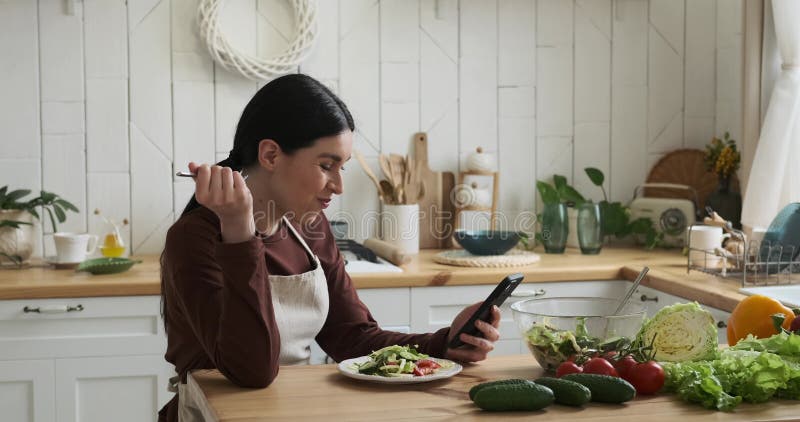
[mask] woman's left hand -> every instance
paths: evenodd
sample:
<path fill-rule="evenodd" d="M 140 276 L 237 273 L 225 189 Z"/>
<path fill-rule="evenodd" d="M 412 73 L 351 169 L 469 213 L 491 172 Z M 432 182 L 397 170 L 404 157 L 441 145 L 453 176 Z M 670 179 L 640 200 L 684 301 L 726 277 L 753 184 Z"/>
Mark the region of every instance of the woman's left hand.
<path fill-rule="evenodd" d="M 476 362 L 486 359 L 488 353 L 494 349 L 494 343 L 499 339 L 500 335 L 498 329 L 500 321 L 500 312 L 498 306 L 493 306 L 490 314 L 489 323 L 479 320 L 475 322 L 476 328 L 482 333 L 483 337 L 478 337 L 465 334 L 461 334 L 461 341 L 467 344 L 458 348 L 448 348 L 445 357 L 454 360 L 462 362 Z M 453 337 L 467 321 L 474 312 L 480 307 L 481 303 L 477 303 L 467 307 L 456 316 L 451 326 L 447 341 L 449 344 Z"/>

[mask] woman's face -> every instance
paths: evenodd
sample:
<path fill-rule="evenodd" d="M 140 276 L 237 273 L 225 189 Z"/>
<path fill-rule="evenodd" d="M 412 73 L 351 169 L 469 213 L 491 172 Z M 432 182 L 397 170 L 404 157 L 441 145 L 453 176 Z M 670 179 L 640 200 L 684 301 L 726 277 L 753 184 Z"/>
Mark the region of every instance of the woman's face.
<path fill-rule="evenodd" d="M 297 217 L 315 215 L 320 211 L 327 208 L 333 196 L 342 194 L 343 190 L 342 172 L 345 164 L 351 156 L 353 137 L 351 131 L 348 130 L 337 135 L 317 139 L 310 147 L 300 149 L 291 154 L 281 154 L 279 162 L 275 169 L 273 192 L 284 209 L 279 211 L 292 213 Z"/>

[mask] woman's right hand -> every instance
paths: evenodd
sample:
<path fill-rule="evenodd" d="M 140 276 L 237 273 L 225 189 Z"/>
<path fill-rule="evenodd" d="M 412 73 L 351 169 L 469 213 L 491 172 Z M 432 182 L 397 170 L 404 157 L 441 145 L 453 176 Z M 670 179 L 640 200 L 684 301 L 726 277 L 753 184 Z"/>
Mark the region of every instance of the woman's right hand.
<path fill-rule="evenodd" d="M 229 168 L 215 165 L 201 164 L 189 162 L 189 171 L 195 174 L 195 196 L 198 203 L 212 210 L 220 220 L 223 241 L 227 243 L 236 243 L 245 241 L 253 237 L 255 230 L 255 225 L 253 215 L 253 201 L 251 193 L 240 173 Z"/>

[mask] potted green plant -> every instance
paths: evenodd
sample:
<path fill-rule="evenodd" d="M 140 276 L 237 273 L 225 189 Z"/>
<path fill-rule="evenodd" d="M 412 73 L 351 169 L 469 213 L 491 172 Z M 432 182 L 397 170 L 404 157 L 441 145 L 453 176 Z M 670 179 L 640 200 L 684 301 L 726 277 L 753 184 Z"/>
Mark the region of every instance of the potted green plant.
<path fill-rule="evenodd" d="M 35 244 L 33 225 L 35 221 L 41 218 L 39 210 L 40 207 L 47 216 L 52 226 L 52 234 L 58 230 L 57 223 L 63 223 L 66 219 L 67 211 L 78 212 L 78 208 L 68 201 L 51 192 L 41 191 L 38 196 L 29 199 L 25 198 L 31 194 L 31 190 L 25 189 L 9 190 L 9 186 L 3 186 L 0 190 L 0 261 L 7 260 L 19 266 L 30 258 Z"/>
<path fill-rule="evenodd" d="M 542 199 L 543 204 L 558 203 L 565 203 L 567 206 L 567 214 L 569 222 L 569 232 L 566 243 L 568 247 L 578 247 L 577 228 L 577 208 L 586 201 L 583 195 L 567 183 L 566 177 L 562 175 L 554 175 L 552 185 L 538 179 L 536 185 Z"/>
<path fill-rule="evenodd" d="M 605 180 L 603 172 L 597 168 L 587 167 L 584 171 L 593 184 L 601 188 L 604 199 L 599 202 L 602 219 L 601 223 L 604 236 L 613 236 L 619 240 L 633 235 L 644 241 L 645 246 L 649 249 L 658 245 L 664 235 L 656 231 L 653 220 L 644 217 L 631 221 L 629 208 L 619 202 L 610 202 L 603 185 Z M 567 183 L 566 177 L 559 175 L 553 175 L 553 185 L 537 179 L 536 186 L 544 204 L 562 202 L 577 207 L 587 200 L 584 196 Z M 574 230 L 571 223 L 570 232 Z"/>

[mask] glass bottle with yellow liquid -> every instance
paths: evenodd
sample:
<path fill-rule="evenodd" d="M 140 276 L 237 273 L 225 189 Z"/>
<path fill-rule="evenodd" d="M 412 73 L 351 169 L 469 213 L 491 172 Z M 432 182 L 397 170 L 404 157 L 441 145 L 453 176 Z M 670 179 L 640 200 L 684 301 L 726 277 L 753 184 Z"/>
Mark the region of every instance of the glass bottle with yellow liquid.
<path fill-rule="evenodd" d="M 105 235 L 104 240 L 100 248 L 101 254 L 105 257 L 121 257 L 125 251 L 125 247 L 121 237 L 116 229 L 115 230 Z"/>
<path fill-rule="evenodd" d="M 105 257 L 121 257 L 125 252 L 125 246 L 119 229 L 120 224 L 113 220 L 109 219 L 102 215 L 99 209 L 95 209 L 94 214 L 100 216 L 108 226 L 109 230 L 103 239 L 102 243 L 99 247 L 101 254 Z M 122 225 L 128 225 L 128 220 L 123 218 Z"/>

